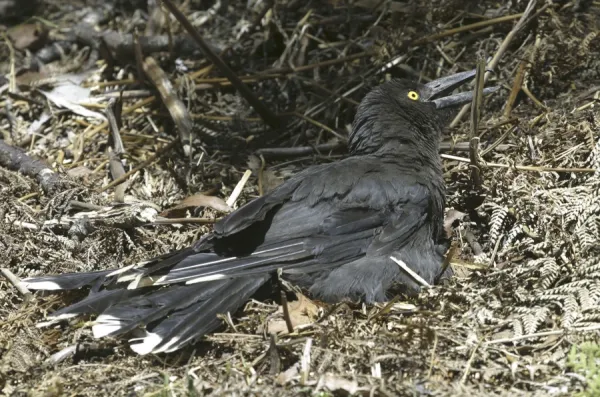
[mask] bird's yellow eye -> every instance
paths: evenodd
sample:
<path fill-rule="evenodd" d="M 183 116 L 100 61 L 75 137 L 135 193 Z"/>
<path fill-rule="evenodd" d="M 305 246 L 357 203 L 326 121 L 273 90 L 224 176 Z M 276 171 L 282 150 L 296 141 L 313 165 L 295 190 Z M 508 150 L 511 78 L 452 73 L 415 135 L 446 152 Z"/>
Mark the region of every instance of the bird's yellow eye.
<path fill-rule="evenodd" d="M 419 98 L 419 94 L 415 91 L 412 91 L 408 92 L 408 98 L 414 101 L 417 101 Z"/>

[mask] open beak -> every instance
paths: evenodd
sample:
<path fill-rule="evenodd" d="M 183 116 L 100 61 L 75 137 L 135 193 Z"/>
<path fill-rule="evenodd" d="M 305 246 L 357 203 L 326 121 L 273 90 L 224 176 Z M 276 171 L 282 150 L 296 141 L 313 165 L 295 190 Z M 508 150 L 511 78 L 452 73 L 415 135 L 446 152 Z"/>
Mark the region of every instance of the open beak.
<path fill-rule="evenodd" d="M 471 102 L 473 98 L 473 93 L 472 91 L 460 93 L 452 95 L 452 91 L 469 81 L 475 76 L 476 72 L 477 71 L 473 70 L 455 74 L 437 79 L 426 84 L 425 95 L 427 101 L 434 103 L 437 109 L 458 106 Z M 499 85 L 494 87 L 484 88 L 483 93 L 485 95 L 492 93 L 499 89 Z"/>

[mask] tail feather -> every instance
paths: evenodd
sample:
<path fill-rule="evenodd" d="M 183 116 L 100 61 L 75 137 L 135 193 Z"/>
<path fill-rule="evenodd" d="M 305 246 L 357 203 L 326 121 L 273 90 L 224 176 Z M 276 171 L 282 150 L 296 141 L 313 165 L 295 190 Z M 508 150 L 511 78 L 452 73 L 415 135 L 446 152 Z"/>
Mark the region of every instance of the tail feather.
<path fill-rule="evenodd" d="M 91 294 L 84 299 L 67 307 L 61 309 L 49 315 L 50 318 L 57 320 L 63 318 L 73 317 L 80 314 L 98 314 L 103 312 L 110 307 L 119 302 L 129 300 L 145 292 L 141 290 L 113 289 L 111 290 L 104 290 Z"/>
<path fill-rule="evenodd" d="M 95 337 L 114 336 L 126 333 L 140 327 L 145 328 L 145 336 L 137 340 L 131 340 L 131 348 L 141 354 L 173 351 L 217 328 L 222 323 L 217 314 L 237 311 L 270 277 L 269 273 L 279 268 L 316 265 L 314 255 L 298 241 L 288 241 L 262 246 L 250 255 L 242 257 L 222 257 L 204 246 L 185 249 L 165 255 L 146 262 L 121 268 L 88 273 L 65 274 L 24 280 L 25 285 L 33 289 L 73 289 L 92 285 L 92 293 L 83 300 L 56 312 L 50 317 L 55 320 L 85 313 L 99 314 L 92 328 Z"/>
<path fill-rule="evenodd" d="M 223 283 L 215 292 L 204 300 L 173 313 L 167 318 L 163 317 L 161 321 L 146 327 L 146 336 L 142 338 L 131 342 L 139 341 L 139 343 L 131 344 L 131 348 L 139 354 L 170 352 L 177 350 L 198 338 L 216 329 L 222 323 L 217 317 L 218 313 L 236 312 L 256 291 L 261 286 L 269 279 L 264 275 L 256 278 L 236 278 Z"/>
<path fill-rule="evenodd" d="M 206 283 L 192 286 L 180 285 L 154 290 L 150 293 L 124 300 L 105 310 L 97 319 L 93 329 L 94 335 L 113 336 L 127 332 L 142 324 L 148 324 L 161 318 L 176 310 L 181 310 L 207 299 L 224 285 L 227 281 L 217 281 L 219 282 Z M 111 329 L 105 329 L 105 324 Z"/>
<path fill-rule="evenodd" d="M 30 278 L 25 279 L 21 281 L 22 285 L 27 288 L 33 290 L 69 290 L 78 289 L 82 287 L 92 285 L 97 281 L 106 277 L 115 270 L 113 269 L 107 270 L 83 273 L 69 273 L 56 276 L 49 276 Z"/>

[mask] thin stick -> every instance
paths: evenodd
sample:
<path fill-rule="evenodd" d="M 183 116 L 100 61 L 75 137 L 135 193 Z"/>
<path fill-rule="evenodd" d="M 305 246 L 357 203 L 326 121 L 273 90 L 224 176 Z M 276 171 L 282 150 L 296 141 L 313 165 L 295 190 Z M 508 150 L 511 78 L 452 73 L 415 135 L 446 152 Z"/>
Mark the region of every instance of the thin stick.
<path fill-rule="evenodd" d="M 131 175 L 137 172 L 151 164 L 159 158 L 163 156 L 179 142 L 178 140 L 174 140 L 159 150 L 152 156 L 118 178 L 114 180 L 110 183 L 100 188 L 98 192 L 100 193 L 105 191 L 110 188 L 121 183 L 127 179 Z"/>
<path fill-rule="evenodd" d="M 466 367 L 460 382 L 461 385 L 465 383 L 471 368 L 476 353 L 481 344 L 480 340 L 479 343 L 475 347 L 472 352 L 467 363 L 466 362 Z"/>
<path fill-rule="evenodd" d="M 9 76 L 9 93 L 17 92 L 16 79 L 15 53 L 15 51 L 11 41 L 6 34 L 2 34 L 3 38 L 9 50 L 10 69 Z"/>
<path fill-rule="evenodd" d="M 312 341 L 314 340 L 310 337 L 308 337 L 305 345 L 303 350 L 303 354 L 301 358 L 301 378 L 300 382 L 303 386 L 305 384 L 308 378 L 310 367 L 311 355 Z"/>
<path fill-rule="evenodd" d="M 590 172 L 592 173 L 597 171 L 595 169 L 587 168 L 557 168 L 547 167 L 525 166 L 503 164 L 493 163 L 481 163 L 481 165 L 485 167 L 502 168 L 513 169 L 522 171 L 545 172 Z M 471 161 L 467 158 L 444 154 L 439 155 L 445 159 L 469 163 Z"/>
<path fill-rule="evenodd" d="M 18 292 L 22 294 L 25 302 L 29 302 L 33 296 L 31 292 L 23 285 L 18 277 L 7 268 L 0 268 L 0 272 L 18 291 Z"/>
<path fill-rule="evenodd" d="M 600 330 L 600 324 L 579 328 L 575 328 L 567 330 L 557 330 L 540 332 L 531 334 L 523 335 L 517 337 L 509 338 L 496 339 L 491 341 L 485 342 L 485 346 L 493 344 L 507 343 L 514 342 L 526 339 L 536 338 L 540 337 L 549 336 L 561 335 L 569 333 L 595 331 Z"/>
<path fill-rule="evenodd" d="M 290 314 L 289 312 L 289 308 L 286 294 L 284 290 L 281 290 L 280 292 L 283 315 L 286 325 L 289 334 L 293 333 L 294 329 Z"/>
<path fill-rule="evenodd" d="M 316 126 L 317 127 L 327 131 L 336 137 L 342 140 L 346 142 L 347 138 L 343 136 L 328 126 L 317 121 L 313 119 L 298 112 L 294 112 L 294 115 Z"/>
<path fill-rule="evenodd" d="M 431 287 L 431 285 L 406 265 L 403 261 L 392 256 L 389 257 L 406 273 L 410 276 L 419 284 L 424 287 Z"/>
<path fill-rule="evenodd" d="M 278 117 L 261 101 L 256 96 L 241 80 L 225 62 L 215 53 L 212 50 L 202 37 L 180 10 L 169 0 L 162 0 L 163 4 L 168 8 L 171 13 L 187 31 L 196 42 L 206 57 L 231 81 L 233 85 L 268 125 L 275 129 L 279 127 L 281 123 Z"/>
<path fill-rule="evenodd" d="M 481 28 L 505 22 L 508 22 L 523 17 L 524 13 L 509 15 L 487 20 L 478 22 L 472 24 L 466 25 L 451 29 L 435 34 L 416 40 L 412 45 L 418 45 L 428 43 L 434 41 L 459 33 L 471 30 L 475 30 Z"/>
<path fill-rule="evenodd" d="M 524 25 L 532 11 L 534 10 L 536 2 L 535 0 L 530 0 L 525 10 L 521 15 L 520 19 L 513 28 L 507 35 L 487 67 L 488 70 L 495 70 L 500 60 L 508 48 L 513 38 Z M 471 105 L 469 104 L 465 104 L 459 113 L 454 119 L 450 125 L 450 127 L 455 127 L 469 110 Z M 491 73 L 487 71 L 484 78 L 484 82 L 487 82 Z M 534 15 L 539 15 L 541 11 L 545 10 L 549 5 L 545 5 Z"/>
<path fill-rule="evenodd" d="M 216 219 L 208 218 L 166 218 L 164 219 L 157 219 L 149 224 L 156 225 L 181 224 L 213 224 L 222 218 L 214 218 Z"/>
<path fill-rule="evenodd" d="M 481 107 L 483 96 L 483 92 L 485 68 L 485 61 L 482 59 L 478 61 L 477 66 L 473 98 L 471 110 L 471 133 L 469 151 L 470 156 L 471 180 L 472 183 L 476 189 L 481 188 L 483 182 L 481 176 L 481 168 L 479 164 L 479 145 L 480 139 L 478 135 L 478 131 Z"/>
<path fill-rule="evenodd" d="M 229 207 L 233 207 L 233 206 L 241 193 L 244 187 L 252 173 L 251 169 L 246 171 L 234 189 L 230 196 L 227 200 L 226 203 Z"/>
<path fill-rule="evenodd" d="M 482 157 L 496 148 L 500 146 L 501 142 L 503 142 L 505 138 L 513 132 L 516 131 L 518 127 L 517 126 L 513 126 L 513 127 L 509 129 L 500 137 L 493 143 L 481 152 L 481 157 Z"/>
<path fill-rule="evenodd" d="M 527 62 L 524 60 L 520 62 L 513 84 L 512 88 L 507 100 L 504 111 L 504 117 L 509 118 L 514 104 L 523 84 Z"/>
<path fill-rule="evenodd" d="M 432 373 L 434 364 L 435 355 L 438 343 L 438 337 L 437 332 L 434 332 L 434 343 L 431 354 L 430 363 L 427 375 L 427 378 L 431 378 Z"/>

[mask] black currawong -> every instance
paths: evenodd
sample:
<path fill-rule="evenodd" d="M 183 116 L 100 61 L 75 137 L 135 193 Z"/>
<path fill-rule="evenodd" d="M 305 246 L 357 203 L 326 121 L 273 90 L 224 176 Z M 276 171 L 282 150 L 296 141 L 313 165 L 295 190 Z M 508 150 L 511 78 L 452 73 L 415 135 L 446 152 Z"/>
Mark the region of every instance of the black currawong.
<path fill-rule="evenodd" d="M 214 330 L 221 324 L 216 314 L 236 311 L 280 268 L 284 278 L 304 288 L 315 298 L 330 302 L 363 299 L 366 303 L 386 300 L 386 292 L 393 283 L 400 283 L 413 290 L 419 286 L 390 257 L 399 259 L 430 284 L 439 275 L 447 243 L 443 229 L 445 190 L 438 147 L 443 128 L 458 106 L 473 100 L 470 92 L 451 95 L 452 91 L 475 76 L 473 71 L 460 73 L 423 84 L 402 80 L 389 81 L 369 92 L 358 108 L 349 141 L 350 157 L 337 162 L 311 167 L 291 178 L 270 193 L 254 200 L 227 216 L 215 225 L 214 231 L 189 248 L 162 256 L 145 263 L 117 269 L 87 273 L 75 273 L 27 279 L 22 282 L 28 289 L 63 290 L 92 286 L 92 291 L 88 297 L 51 315 L 55 320 L 85 313 L 99 313 L 92 331 L 96 337 L 122 334 L 142 327 L 145 336 L 131 340 L 131 348 L 140 354 L 174 351 Z"/>

